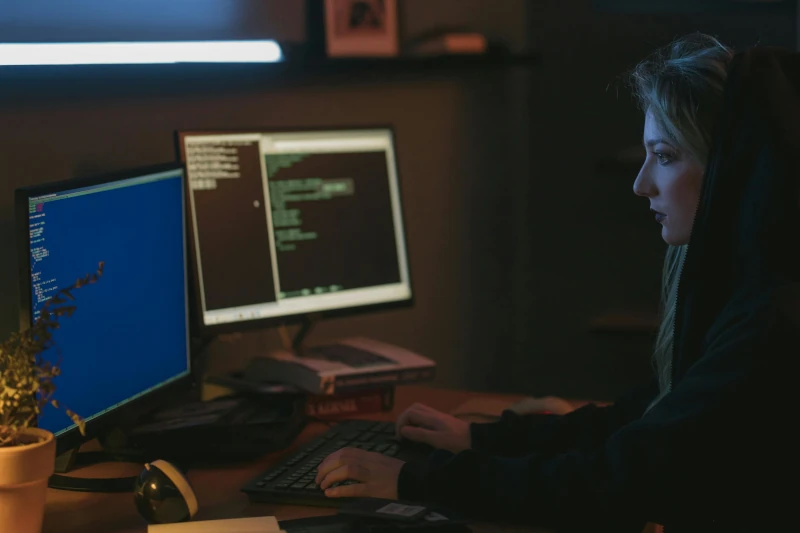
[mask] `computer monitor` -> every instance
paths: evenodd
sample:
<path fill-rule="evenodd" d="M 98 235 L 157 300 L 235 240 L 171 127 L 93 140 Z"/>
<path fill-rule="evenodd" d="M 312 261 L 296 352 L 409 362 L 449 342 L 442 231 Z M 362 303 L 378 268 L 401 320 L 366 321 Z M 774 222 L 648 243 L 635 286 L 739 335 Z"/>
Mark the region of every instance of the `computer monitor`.
<path fill-rule="evenodd" d="M 170 395 L 192 385 L 189 333 L 184 169 L 178 163 L 115 174 L 18 189 L 16 195 L 21 327 L 25 329 L 38 317 L 43 305 L 53 293 L 96 269 L 101 261 L 105 270 L 97 283 L 84 286 L 73 294 L 77 309 L 71 317 L 64 317 L 52 336 L 59 353 L 52 347 L 44 357 L 57 358 L 62 373 L 54 379 L 59 406 L 73 410 L 86 421 L 85 437 L 65 413 L 47 405 L 37 424 L 55 434 L 58 454 L 76 448 L 85 440 L 102 435 L 136 413 L 158 405 Z"/>
<path fill-rule="evenodd" d="M 393 132 L 389 127 L 292 131 L 265 129 L 180 131 L 177 136 L 179 153 L 187 168 L 193 250 L 202 323 L 207 331 L 237 330 L 249 326 L 263 327 L 300 319 L 364 311 L 413 303 Z"/>

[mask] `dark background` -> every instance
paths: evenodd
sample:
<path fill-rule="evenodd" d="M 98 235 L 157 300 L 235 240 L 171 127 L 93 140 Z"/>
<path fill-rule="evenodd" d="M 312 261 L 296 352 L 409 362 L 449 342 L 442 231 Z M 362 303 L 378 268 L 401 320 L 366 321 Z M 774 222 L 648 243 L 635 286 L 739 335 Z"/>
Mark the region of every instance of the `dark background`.
<path fill-rule="evenodd" d="M 758 43 L 797 47 L 797 2 L 580 0 L 401 0 L 401 36 L 408 38 L 441 25 L 471 27 L 505 43 L 514 51 L 532 50 L 542 54 L 541 66 L 390 73 L 383 75 L 315 76 L 313 71 L 294 81 L 281 78 L 278 69 L 253 77 L 248 70 L 213 71 L 206 77 L 180 69 L 111 69 L 108 74 L 56 68 L 16 71 L 0 68 L 0 335 L 17 324 L 12 189 L 79 174 L 109 171 L 174 159 L 173 131 L 177 129 L 253 127 L 328 127 L 388 123 L 395 126 L 416 303 L 414 308 L 326 321 L 315 328 L 311 341 L 360 333 L 417 350 L 439 362 L 438 383 L 442 386 L 604 399 L 648 375 L 651 337 L 638 333 L 597 334 L 590 329 L 592 321 L 613 311 L 633 320 L 648 320 L 656 310 L 663 244 L 645 203 L 630 192 L 640 154 L 642 118 L 620 81 L 624 72 L 658 46 L 693 30 L 711 33 L 737 48 Z M 0 12 L 0 34 L 6 40 L 233 38 L 271 37 L 300 44 L 306 39 L 303 3 L 278 0 L 180 0 L 127 2 L 56 1 L 4 4 Z M 273 330 L 226 338 L 212 347 L 217 360 L 233 366 L 279 342 Z"/>

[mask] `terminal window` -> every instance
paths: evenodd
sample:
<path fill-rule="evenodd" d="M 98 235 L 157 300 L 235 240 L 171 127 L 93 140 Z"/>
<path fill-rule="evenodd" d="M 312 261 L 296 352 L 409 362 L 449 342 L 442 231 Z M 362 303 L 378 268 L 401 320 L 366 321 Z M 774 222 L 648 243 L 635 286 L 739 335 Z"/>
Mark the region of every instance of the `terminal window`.
<path fill-rule="evenodd" d="M 361 153 L 294 154 L 291 159 L 281 155 L 266 155 L 266 161 L 280 281 L 281 298 L 338 290 L 375 286 L 400 281 L 385 155 L 381 152 Z"/>

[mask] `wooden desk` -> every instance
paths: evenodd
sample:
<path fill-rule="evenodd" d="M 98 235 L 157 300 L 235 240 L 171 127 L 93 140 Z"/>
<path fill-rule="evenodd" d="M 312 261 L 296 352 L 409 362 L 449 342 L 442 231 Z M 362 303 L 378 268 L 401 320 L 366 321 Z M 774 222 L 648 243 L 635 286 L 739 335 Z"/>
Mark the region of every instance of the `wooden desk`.
<path fill-rule="evenodd" d="M 257 503 L 251 503 L 240 489 L 247 482 L 282 457 L 288 455 L 328 428 L 323 424 L 311 423 L 289 449 L 269 455 L 253 463 L 232 467 L 189 470 L 188 477 L 198 497 L 199 511 L 195 518 L 199 520 L 271 515 L 283 520 L 334 514 L 336 509 L 330 508 Z M 132 493 L 107 494 L 79 493 L 49 489 L 43 528 L 43 533 L 146 533 L 147 524 L 135 508 Z M 367 417 L 376 420 L 392 420 L 413 403 L 421 402 L 449 413 L 468 400 L 483 397 L 514 403 L 519 397 L 500 395 L 488 395 L 423 387 L 399 387 L 396 394 L 394 411 Z M 77 471 L 73 474 L 94 477 L 106 477 L 138 474 L 142 465 L 108 463 L 88 467 Z M 513 531 L 516 529 L 476 525 L 474 531 Z"/>

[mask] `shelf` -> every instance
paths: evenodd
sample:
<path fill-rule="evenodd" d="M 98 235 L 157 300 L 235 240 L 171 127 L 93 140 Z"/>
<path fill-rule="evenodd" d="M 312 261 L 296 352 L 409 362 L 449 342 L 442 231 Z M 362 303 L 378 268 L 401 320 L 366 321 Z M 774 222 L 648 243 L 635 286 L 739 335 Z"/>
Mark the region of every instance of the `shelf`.
<path fill-rule="evenodd" d="M 274 77 L 279 74 L 310 78 L 334 74 L 344 74 L 348 75 L 380 73 L 424 73 L 460 70 L 500 69 L 518 66 L 534 67 L 541 65 L 541 55 L 536 53 L 514 54 L 499 51 L 478 55 L 413 56 L 349 58 L 310 58 L 288 53 L 284 61 L 273 63 L 190 63 L 168 64 L 92 65 L 12 66 L 0 66 L 0 79 L 8 81 L 87 77 L 100 78 L 106 75 L 113 77 L 138 77 L 148 73 L 155 75 L 168 75 L 173 72 L 182 76 L 205 76 L 211 73 L 219 73 Z"/>
<path fill-rule="evenodd" d="M 307 59 L 294 62 L 290 61 L 283 63 L 287 71 L 298 69 L 312 69 L 319 73 L 345 73 L 349 74 L 364 72 L 424 72 L 454 70 L 464 70 L 526 66 L 531 67 L 541 65 L 541 56 L 535 53 L 523 54 L 515 54 L 496 52 L 479 55 L 414 56 L 378 58 L 335 58 Z"/>
<path fill-rule="evenodd" d="M 514 54 L 500 51 L 479 55 L 458 55 L 427 57 L 406 56 L 379 58 L 317 58 L 305 57 L 287 50 L 285 62 L 263 64 L 219 64 L 205 63 L 129 65 L 0 66 L 0 96 L 25 100 L 46 96 L 54 99 L 158 94 L 214 90 L 237 90 L 241 88 L 292 85 L 310 85 L 343 82 L 377 81 L 394 78 L 428 78 L 521 67 L 535 67 L 541 65 L 541 55 L 536 53 Z"/>

